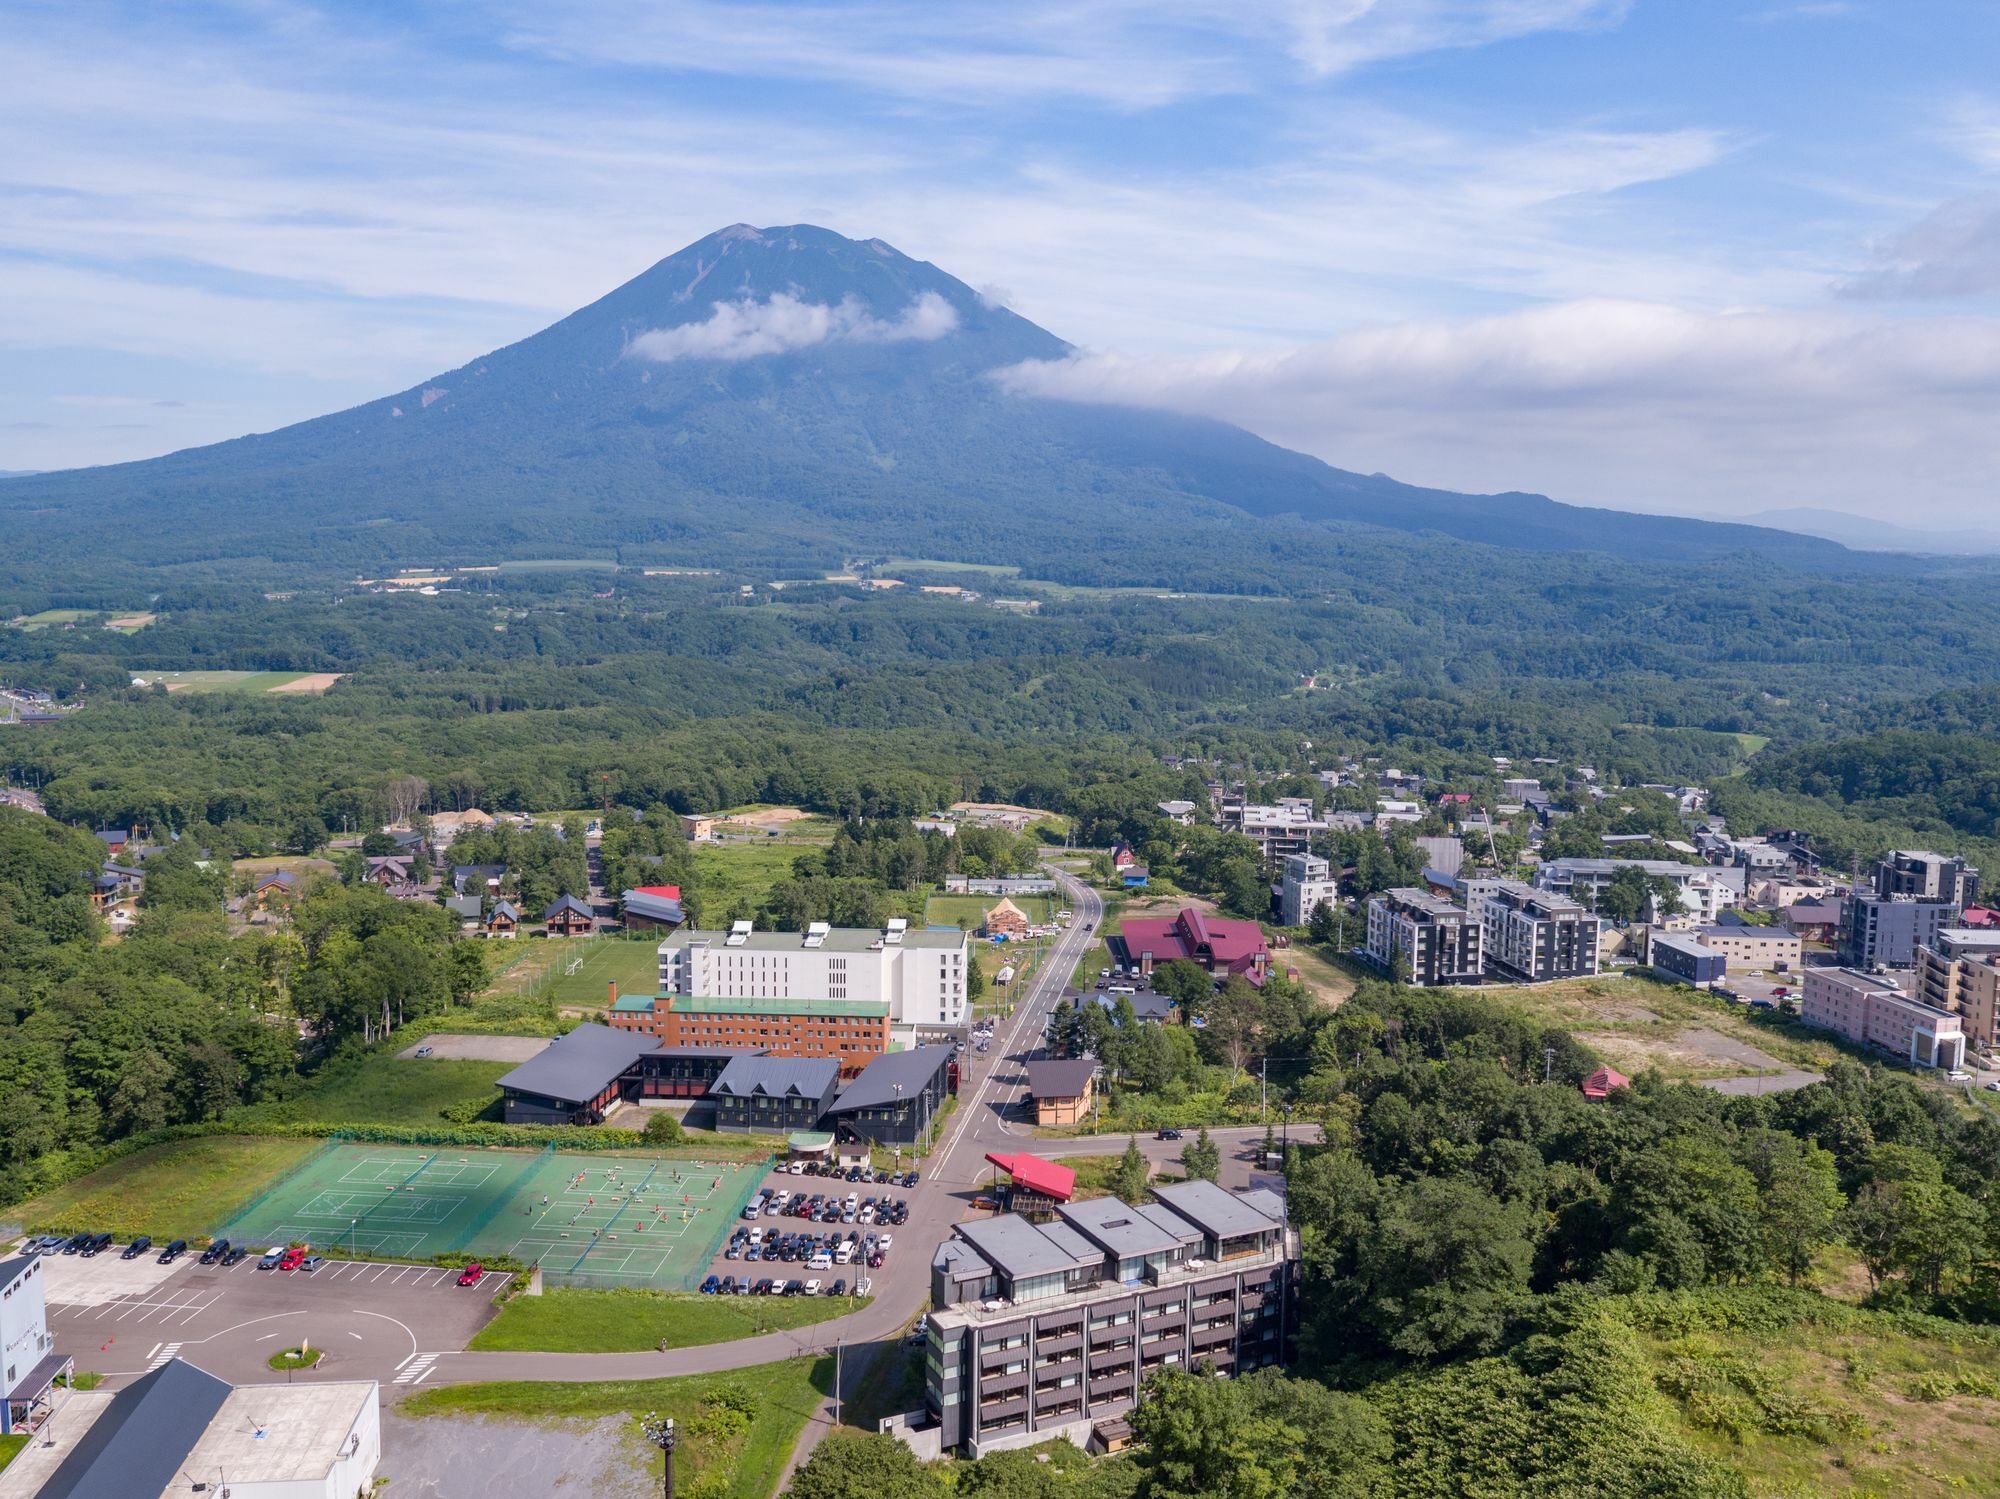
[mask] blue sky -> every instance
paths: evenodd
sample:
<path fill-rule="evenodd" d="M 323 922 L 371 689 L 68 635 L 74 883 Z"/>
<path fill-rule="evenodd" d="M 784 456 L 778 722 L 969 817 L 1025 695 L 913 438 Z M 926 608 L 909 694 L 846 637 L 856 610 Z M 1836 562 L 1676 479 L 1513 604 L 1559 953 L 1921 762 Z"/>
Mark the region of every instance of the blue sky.
<path fill-rule="evenodd" d="M 118 461 L 269 428 L 401 388 L 534 330 L 722 224 L 815 222 L 931 260 L 1080 346 L 1076 360 L 1016 376 L 1023 388 L 1216 413 L 1351 468 L 1466 489 L 1535 489 L 1575 501 L 1716 515 L 1820 505 L 1926 524 L 1985 520 L 2000 438 L 2000 6 L 1981 0 L 1049 0 L 723 5 L 694 0 L 309 6 L 270 0 L 168 6 L 12 3 L 0 21 L 0 470 Z"/>

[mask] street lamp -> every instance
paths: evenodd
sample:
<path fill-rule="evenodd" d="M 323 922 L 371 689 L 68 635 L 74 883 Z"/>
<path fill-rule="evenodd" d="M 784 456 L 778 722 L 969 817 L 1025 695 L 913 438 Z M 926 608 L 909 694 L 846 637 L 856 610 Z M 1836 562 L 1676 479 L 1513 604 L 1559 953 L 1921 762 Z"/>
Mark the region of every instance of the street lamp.
<path fill-rule="evenodd" d="M 1292 1111 L 1292 1105 L 1288 1102 L 1281 1105 L 1283 1120 L 1283 1128 L 1281 1148 L 1281 1156 L 1288 1167 L 1289 1162 L 1289 1121 Z"/>
<path fill-rule="evenodd" d="M 671 1417 L 660 1417 L 657 1412 L 649 1412 L 642 1420 L 642 1429 L 647 1439 L 664 1454 L 664 1470 L 663 1491 L 664 1499 L 672 1499 L 674 1489 L 673 1456 L 677 1443 L 676 1420 Z"/>

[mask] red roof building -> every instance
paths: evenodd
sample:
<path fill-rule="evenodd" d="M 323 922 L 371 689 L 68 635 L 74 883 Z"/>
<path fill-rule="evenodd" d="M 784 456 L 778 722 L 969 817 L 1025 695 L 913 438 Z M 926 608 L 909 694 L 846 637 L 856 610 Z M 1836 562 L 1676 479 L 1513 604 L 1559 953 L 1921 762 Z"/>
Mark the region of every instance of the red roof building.
<path fill-rule="evenodd" d="M 2000 927 L 2000 912 L 1990 908 L 1969 906 L 1964 908 L 1957 924 L 1963 927 L 1986 929 Z"/>
<path fill-rule="evenodd" d="M 1209 917 L 1194 908 L 1186 908 L 1171 918 L 1130 918 L 1122 923 L 1120 938 L 1126 950 L 1128 962 L 1136 963 L 1142 973 L 1151 973 L 1156 964 L 1175 959 L 1191 959 L 1212 973 L 1241 975 L 1259 984 L 1270 969 L 1270 955 L 1261 929 L 1256 922 Z"/>
<path fill-rule="evenodd" d="M 682 896 L 681 888 L 677 885 L 636 886 L 637 893 L 668 900 L 680 900 Z"/>
<path fill-rule="evenodd" d="M 1017 1201 L 1025 1194 L 1057 1203 L 1069 1201 L 1075 1192 L 1075 1171 L 1028 1153 L 1006 1154 L 989 1151 L 984 1159 L 1009 1175 Z"/>
<path fill-rule="evenodd" d="M 1585 1098 L 1594 1101 L 1604 1101 L 1614 1091 L 1631 1087 L 1631 1079 L 1607 1065 L 1601 1067 L 1588 1076 L 1580 1087 Z"/>

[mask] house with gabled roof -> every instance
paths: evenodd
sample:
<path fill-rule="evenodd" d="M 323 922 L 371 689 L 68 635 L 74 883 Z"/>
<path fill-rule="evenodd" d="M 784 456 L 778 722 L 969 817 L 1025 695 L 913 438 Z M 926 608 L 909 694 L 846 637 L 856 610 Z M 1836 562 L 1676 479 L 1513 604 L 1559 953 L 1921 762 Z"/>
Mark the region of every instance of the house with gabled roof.
<path fill-rule="evenodd" d="M 564 893 L 542 913 L 545 934 L 551 937 L 588 936 L 594 928 L 595 918 L 591 908 L 570 894 Z"/>

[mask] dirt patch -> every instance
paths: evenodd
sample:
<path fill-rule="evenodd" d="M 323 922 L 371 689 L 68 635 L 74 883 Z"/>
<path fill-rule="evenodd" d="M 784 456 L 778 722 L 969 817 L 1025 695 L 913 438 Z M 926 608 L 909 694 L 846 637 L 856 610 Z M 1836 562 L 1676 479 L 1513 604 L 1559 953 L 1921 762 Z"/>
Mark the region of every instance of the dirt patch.
<path fill-rule="evenodd" d="M 268 691 L 275 694 L 322 694 L 342 677 L 344 673 L 312 673 L 300 677 L 290 682 L 272 687 Z"/>
<path fill-rule="evenodd" d="M 194 685 L 188 682 L 176 681 L 172 681 L 165 684 L 168 693 L 172 693 L 184 690 Z"/>
<path fill-rule="evenodd" d="M 1013 804 L 957 802 L 952 805 L 951 811 L 974 814 L 984 813 L 1025 815 L 1038 819 L 1055 815 L 1046 810 Z"/>
<path fill-rule="evenodd" d="M 748 812 L 718 814 L 718 820 L 761 828 L 780 826 L 810 818 L 812 814 L 795 807 L 771 807 Z"/>
<path fill-rule="evenodd" d="M 106 628 L 117 630 L 129 629 L 136 630 L 152 624 L 158 617 L 152 613 L 138 613 L 113 618 L 106 621 Z"/>
<path fill-rule="evenodd" d="M 539 1054 L 549 1043 L 546 1038 L 533 1036 L 467 1035 L 432 1034 L 396 1054 L 403 1059 L 416 1059 L 417 1050 L 428 1047 L 431 1053 L 430 1059 L 441 1060 L 461 1059 L 524 1062 Z"/>
<path fill-rule="evenodd" d="M 1800 1070 L 1748 1043 L 1703 1027 L 1691 1027 L 1666 1035 L 1578 1029 L 1576 1037 L 1627 1072 L 1654 1066 L 1669 1078 L 1697 1082 L 1727 1093 L 1757 1093 L 1795 1088 L 1818 1080 L 1818 1074 Z"/>

